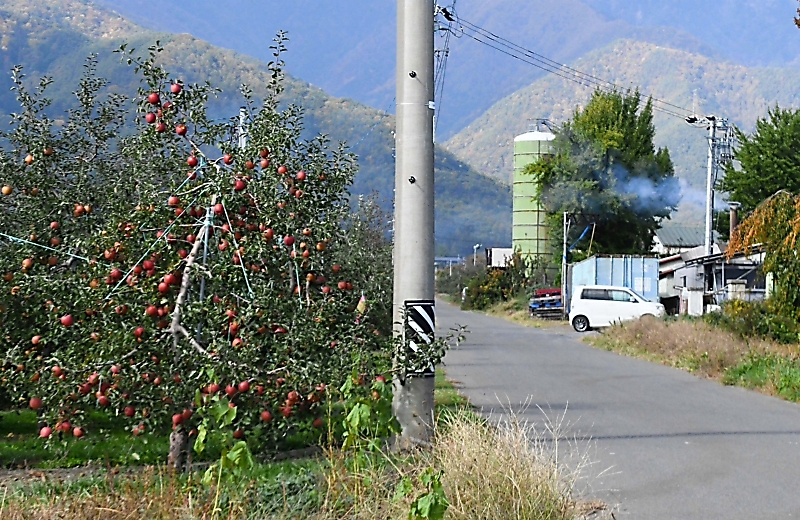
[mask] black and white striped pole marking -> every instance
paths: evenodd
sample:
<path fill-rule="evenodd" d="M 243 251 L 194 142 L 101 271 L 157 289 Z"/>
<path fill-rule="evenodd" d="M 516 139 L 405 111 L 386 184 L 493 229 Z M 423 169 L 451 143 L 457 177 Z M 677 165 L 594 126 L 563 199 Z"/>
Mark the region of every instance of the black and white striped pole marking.
<path fill-rule="evenodd" d="M 430 345 L 435 340 L 435 302 L 432 300 L 407 300 L 405 303 L 405 340 L 410 350 L 415 353 L 419 352 L 421 345 Z M 435 375 L 435 367 L 431 365 L 414 374 L 417 376 L 430 377 Z"/>

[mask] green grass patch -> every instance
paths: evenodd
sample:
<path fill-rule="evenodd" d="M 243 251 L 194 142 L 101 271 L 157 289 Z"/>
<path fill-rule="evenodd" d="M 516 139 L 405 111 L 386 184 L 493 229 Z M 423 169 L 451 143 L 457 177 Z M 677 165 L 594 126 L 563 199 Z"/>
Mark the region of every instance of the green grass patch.
<path fill-rule="evenodd" d="M 774 355 L 764 355 L 754 354 L 749 356 L 739 364 L 727 370 L 722 380 L 724 384 L 740 386 L 752 389 L 765 389 L 787 400 L 795 402 L 800 401 L 800 360 Z"/>
<path fill-rule="evenodd" d="M 434 401 L 437 413 L 446 410 L 451 411 L 470 407 L 469 401 L 463 396 L 459 392 L 453 383 L 447 379 L 444 369 L 438 368 L 436 371 L 435 382 Z"/>
<path fill-rule="evenodd" d="M 135 437 L 128 431 L 124 431 L 124 421 L 118 420 L 101 413 L 94 413 L 87 416 L 86 426 L 87 436 L 77 440 L 70 434 L 55 433 L 47 442 L 38 437 L 36 413 L 31 411 L 0 412 L 0 436 L 4 439 L 0 446 L 0 460 L 5 467 L 69 468 L 84 465 L 89 462 L 115 466 L 122 465 L 158 464 L 164 461 L 169 442 L 167 433 Z"/>
<path fill-rule="evenodd" d="M 88 435 L 78 440 L 70 434 L 55 433 L 48 441 L 39 438 L 36 413 L 30 410 L 0 412 L 0 468 L 28 468 L 47 469 L 80 467 L 89 464 L 102 467 L 159 465 L 165 462 L 169 444 L 169 430 L 161 431 L 137 437 L 125 430 L 126 421 L 100 412 L 89 413 L 82 425 Z M 447 379 L 443 370 L 436 371 L 435 388 L 435 403 L 437 414 L 446 411 L 454 411 L 469 407 L 469 403 Z M 221 447 L 210 444 L 201 456 L 193 454 L 195 461 L 202 462 L 216 461 L 221 452 Z M 319 438 L 293 438 L 285 439 L 285 449 L 303 448 L 319 442 Z"/>

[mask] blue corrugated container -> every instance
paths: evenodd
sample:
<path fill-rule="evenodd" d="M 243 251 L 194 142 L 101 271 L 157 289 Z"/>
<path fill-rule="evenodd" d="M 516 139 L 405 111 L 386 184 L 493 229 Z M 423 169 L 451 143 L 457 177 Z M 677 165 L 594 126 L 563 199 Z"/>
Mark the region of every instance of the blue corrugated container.
<path fill-rule="evenodd" d="M 649 300 L 654 302 L 658 302 L 659 270 L 659 259 L 652 257 L 620 256 L 594 256 L 571 266 L 571 281 L 569 293 L 570 299 L 573 292 L 572 288 L 577 286 L 594 285 L 603 285 L 627 287 Z"/>

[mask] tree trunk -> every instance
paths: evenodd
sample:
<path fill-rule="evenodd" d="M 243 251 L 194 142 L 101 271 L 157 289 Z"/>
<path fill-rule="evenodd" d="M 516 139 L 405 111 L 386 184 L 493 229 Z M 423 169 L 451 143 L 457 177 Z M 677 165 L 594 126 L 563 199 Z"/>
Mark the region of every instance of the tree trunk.
<path fill-rule="evenodd" d="M 184 472 L 188 469 L 189 455 L 189 439 L 188 434 L 182 427 L 170 433 L 170 442 L 168 460 L 168 466 L 178 472 Z"/>

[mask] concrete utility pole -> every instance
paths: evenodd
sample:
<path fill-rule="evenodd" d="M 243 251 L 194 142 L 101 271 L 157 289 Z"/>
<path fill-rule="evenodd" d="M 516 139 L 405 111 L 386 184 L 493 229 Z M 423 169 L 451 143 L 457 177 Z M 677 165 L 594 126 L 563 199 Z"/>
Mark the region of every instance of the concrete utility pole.
<path fill-rule="evenodd" d="M 434 84 L 434 0 L 398 0 L 397 62 L 396 79 L 397 90 L 394 267 L 394 291 L 393 314 L 396 336 L 402 337 L 404 348 L 416 349 L 419 343 L 433 341 L 435 320 L 433 263 L 434 259 L 434 150 L 433 146 Z M 402 449 L 429 443 L 433 436 L 434 390 L 433 366 L 423 372 L 399 376 L 393 381 L 394 395 L 393 410 L 403 430 L 398 439 L 398 447 Z"/>
<path fill-rule="evenodd" d="M 713 221 L 714 205 L 716 156 L 715 151 L 717 122 L 713 115 L 706 118 L 709 124 L 709 135 L 708 140 L 709 146 L 708 153 L 707 176 L 706 203 L 705 228 L 705 251 L 707 255 L 713 255 Z"/>
<path fill-rule="evenodd" d="M 562 229 L 563 237 L 563 247 L 561 267 L 561 293 L 562 305 L 565 315 L 568 313 L 569 303 L 569 296 L 568 292 L 569 284 L 567 279 L 568 267 L 567 263 L 568 247 L 567 243 L 570 224 L 569 216 L 569 212 L 563 212 L 563 225 Z"/>

